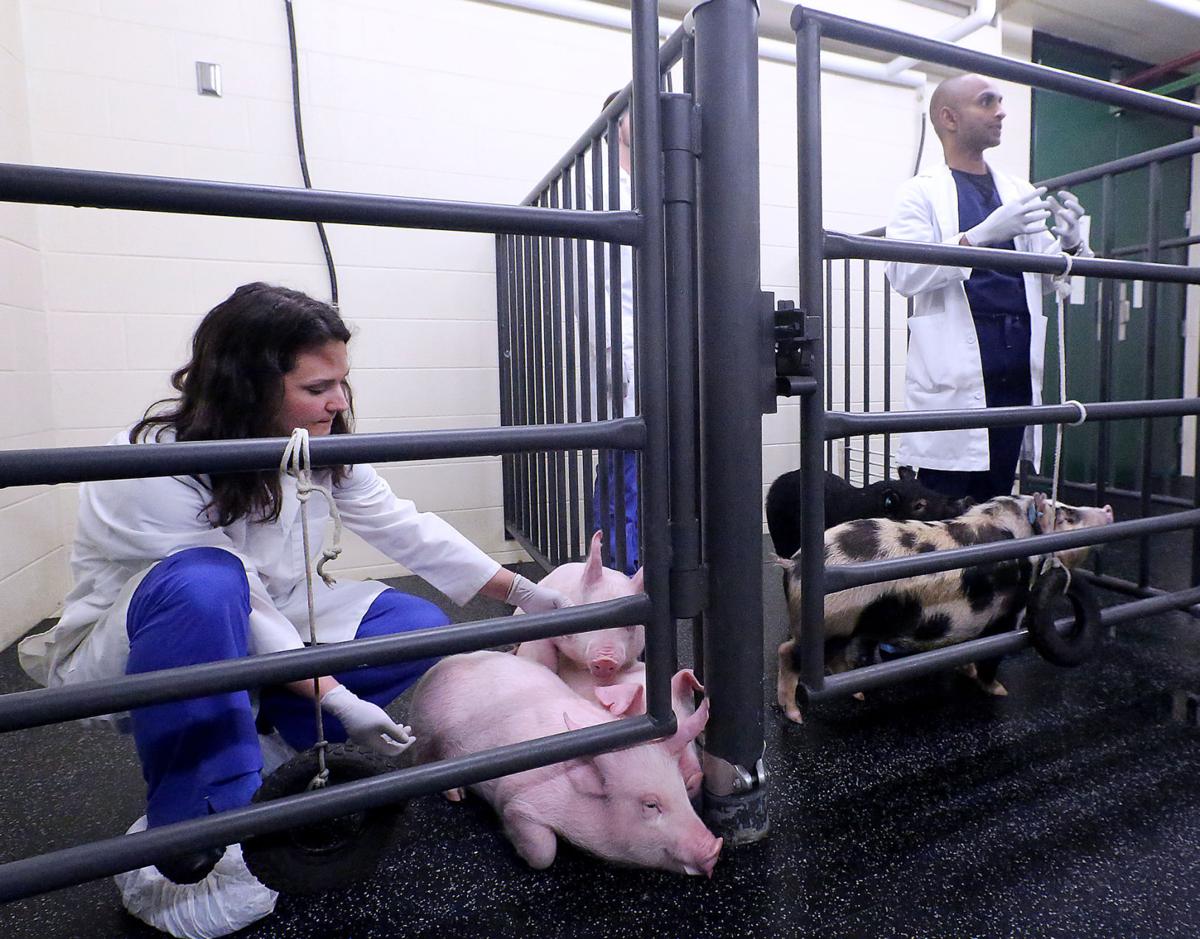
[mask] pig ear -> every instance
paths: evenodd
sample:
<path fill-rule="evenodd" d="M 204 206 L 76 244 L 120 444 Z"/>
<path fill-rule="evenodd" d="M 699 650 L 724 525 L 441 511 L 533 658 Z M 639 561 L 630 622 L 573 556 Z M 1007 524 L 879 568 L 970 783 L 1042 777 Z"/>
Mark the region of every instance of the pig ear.
<path fill-rule="evenodd" d="M 706 725 L 709 714 L 709 704 L 706 698 L 695 712 L 686 719 L 678 723 L 677 731 L 667 742 L 668 750 L 673 754 L 678 755 L 696 738 Z"/>
<path fill-rule="evenodd" d="M 898 475 L 901 480 L 913 480 L 917 477 L 915 472 L 910 466 L 900 466 L 898 469 Z"/>
<path fill-rule="evenodd" d="M 636 593 L 644 593 L 644 568 L 640 566 L 631 579 L 631 585 Z"/>
<path fill-rule="evenodd" d="M 682 669 L 673 676 L 671 684 L 673 696 L 681 696 L 696 691 L 704 691 L 703 687 L 700 683 L 691 669 Z"/>
<path fill-rule="evenodd" d="M 584 758 L 568 761 L 565 765 L 565 774 L 573 789 L 582 795 L 600 798 L 605 795 L 604 782 L 603 776 L 593 760 Z"/>
<path fill-rule="evenodd" d="M 597 700 L 612 714 L 619 717 L 629 714 L 639 714 L 645 712 L 644 695 L 644 689 L 642 685 L 630 682 L 608 686 L 598 686 L 594 688 L 594 694 Z"/>
<path fill-rule="evenodd" d="M 593 536 L 583 574 L 583 584 L 588 585 L 598 583 L 603 575 L 602 550 L 602 533 L 599 529 Z"/>

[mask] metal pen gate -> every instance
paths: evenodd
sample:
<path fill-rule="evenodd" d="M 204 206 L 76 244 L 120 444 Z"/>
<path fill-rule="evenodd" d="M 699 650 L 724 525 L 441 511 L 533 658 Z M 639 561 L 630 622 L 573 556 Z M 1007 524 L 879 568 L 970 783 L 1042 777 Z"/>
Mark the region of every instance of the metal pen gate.
<path fill-rule="evenodd" d="M 638 452 L 644 462 L 645 576 L 647 595 L 514 619 L 507 617 L 387 637 L 0 696 L 0 731 L 23 729 L 173 700 L 312 677 L 354 667 L 440 655 L 606 627 L 646 624 L 647 715 L 390 773 L 318 791 L 74 847 L 0 865 L 0 901 L 12 900 L 152 864 L 182 853 L 363 810 L 411 797 L 669 735 L 675 727 L 669 684 L 676 657 L 669 584 L 672 534 L 668 521 L 667 401 L 663 184 L 658 91 L 657 6 L 653 0 L 633 0 L 632 88 L 639 211 L 589 211 L 552 205 L 512 206 L 390 197 L 0 164 L 0 201 L 495 233 L 509 239 L 580 238 L 632 246 L 637 258 L 640 360 L 648 364 L 641 384 L 643 416 L 574 424 L 547 423 L 544 409 L 522 414 L 545 425 L 329 437 L 311 441 L 312 466 L 594 448 Z M 0 487 L 167 475 L 277 469 L 285 440 L 166 443 L 150 447 L 86 447 L 0 452 Z"/>
<path fill-rule="evenodd" d="M 801 703 L 838 697 L 1028 647 L 1028 633 L 1022 629 L 825 677 L 823 611 L 825 594 L 869 583 L 1135 537 L 1141 541 L 1138 583 L 1092 574 L 1091 580 L 1144 598 L 1103 610 L 1102 623 L 1111 626 L 1165 610 L 1185 609 L 1196 614 L 1200 594 L 1193 555 L 1193 583 L 1189 589 L 1169 591 L 1150 586 L 1147 541 L 1151 535 L 1190 528 L 1200 527 L 1200 500 L 1157 499 L 1151 491 L 1148 465 L 1150 433 L 1145 433 L 1142 484 L 1137 494 L 1144 518 L 1095 529 L 1022 539 L 1021 545 L 981 545 L 901 559 L 828 567 L 823 562 L 823 476 L 825 456 L 834 440 L 877 433 L 1076 422 L 1080 415 L 1076 406 L 1066 404 L 938 412 L 854 413 L 826 410 L 824 383 L 828 381 L 824 318 L 828 300 L 822 275 L 826 260 L 845 259 L 848 282 L 850 259 L 917 262 L 1047 274 L 1063 273 L 1065 262 L 1055 257 L 996 249 L 910 243 L 869 236 L 852 236 L 824 230 L 822 219 L 820 52 L 822 39 L 832 39 L 1200 124 L 1200 107 L 1042 66 L 1018 62 L 796 6 L 791 17 L 797 40 L 801 303 L 810 322 L 811 369 L 796 386 L 801 393 L 801 471 L 811 498 L 804 520 L 800 569 L 803 584 L 799 696 Z M 1149 286 L 1153 316 L 1156 283 L 1200 284 L 1200 270 L 1182 265 L 1160 263 L 1152 197 L 1149 260 L 1075 259 L 1072 274 L 1111 280 L 1141 280 Z M 1145 400 L 1087 403 L 1087 421 L 1175 417 L 1200 415 L 1200 402 L 1193 398 L 1151 400 L 1152 386 Z M 1147 164 L 1153 176 L 1162 161 L 1198 150 L 1191 140 L 1047 182 L 1056 188 L 1094 177 L 1110 181 L 1116 173 Z M 1150 518 L 1151 502 L 1192 506 L 1186 510 Z M 1094 488 L 1099 498 L 1106 492 L 1103 475 Z M 1111 338 L 1110 314 L 1100 319 Z M 1145 352 L 1152 366 L 1152 341 Z M 1113 250 L 1110 238 L 1101 246 Z M 1105 346 L 1102 361 L 1112 354 Z"/>

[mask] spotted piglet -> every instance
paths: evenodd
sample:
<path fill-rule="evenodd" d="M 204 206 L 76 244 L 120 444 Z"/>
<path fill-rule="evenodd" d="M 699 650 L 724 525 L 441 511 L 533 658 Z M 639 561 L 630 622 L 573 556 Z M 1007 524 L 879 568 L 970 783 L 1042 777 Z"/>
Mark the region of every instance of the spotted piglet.
<path fill-rule="evenodd" d="M 520 643 L 516 655 L 545 665 L 588 698 L 592 687 L 623 681 L 625 673 L 636 664 L 645 644 L 643 625 L 605 629 Z M 641 569 L 632 577 L 603 566 L 601 558 L 602 534 L 597 530 L 592 539 L 587 560 L 559 565 L 542 579 L 541 585 L 557 590 L 579 605 L 644 593 L 643 574 Z"/>
<path fill-rule="evenodd" d="M 1036 558 L 1020 558 L 855 587 L 827 595 L 824 608 L 826 669 L 834 673 L 870 664 L 880 642 L 906 652 L 925 651 L 1013 629 L 1028 601 Z M 878 519 L 850 521 L 825 532 L 825 564 L 834 565 L 911 556 L 928 552 L 1110 524 L 1114 520 L 1112 508 L 1074 507 L 1054 503 L 1039 492 L 1033 495 L 1003 496 L 972 507 L 956 519 L 941 522 L 897 521 Z M 779 647 L 778 701 L 790 721 L 801 722 L 796 697 L 799 664 L 797 642 L 800 626 L 801 588 L 797 558 L 779 562 L 786 568 L 785 583 L 792 637 Z M 994 694 L 1006 693 L 995 677 L 996 661 L 978 663 L 978 678 L 985 689 Z M 1087 547 L 1057 553 L 1066 567 L 1079 565 L 1090 551 Z"/>
<path fill-rule="evenodd" d="M 711 877 L 722 846 L 694 812 L 677 766 L 680 755 L 703 728 L 709 714 L 707 700 L 670 737 L 475 783 L 470 788 L 493 806 L 518 854 L 533 868 L 546 868 L 555 860 L 558 836 L 584 850 L 614 862 Z M 417 763 L 452 758 L 601 724 L 638 711 L 644 691 L 635 683 L 604 686 L 600 691 L 611 701 L 607 709 L 576 694 L 547 668 L 509 654 L 485 651 L 447 657 L 428 671 L 415 688 L 411 716 L 419 740 L 414 749 Z"/>

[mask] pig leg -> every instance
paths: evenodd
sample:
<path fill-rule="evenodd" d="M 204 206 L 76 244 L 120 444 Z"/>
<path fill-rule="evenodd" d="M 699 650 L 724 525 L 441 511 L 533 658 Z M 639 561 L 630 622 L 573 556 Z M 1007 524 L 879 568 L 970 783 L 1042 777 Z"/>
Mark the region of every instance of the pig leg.
<path fill-rule="evenodd" d="M 505 832 L 519 855 L 534 869 L 544 869 L 549 867 L 555 859 L 557 846 L 557 839 L 554 831 L 543 823 L 525 814 L 511 803 L 502 811 L 502 820 Z"/>
<path fill-rule="evenodd" d="M 794 723 L 802 723 L 802 716 L 796 701 L 798 674 L 794 661 L 795 649 L 795 641 L 790 639 L 780 645 L 778 652 L 779 658 L 779 668 L 777 684 L 777 700 L 786 717 Z"/>

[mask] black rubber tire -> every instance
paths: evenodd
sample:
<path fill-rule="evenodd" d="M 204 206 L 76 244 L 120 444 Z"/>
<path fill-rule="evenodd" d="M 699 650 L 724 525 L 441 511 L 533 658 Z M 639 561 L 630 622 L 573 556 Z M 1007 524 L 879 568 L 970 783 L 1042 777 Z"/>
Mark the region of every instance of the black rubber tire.
<path fill-rule="evenodd" d="M 1057 600 L 1063 597 L 1063 588 L 1067 575 L 1062 569 L 1052 569 L 1040 577 L 1029 599 L 1027 618 L 1027 625 L 1032 645 L 1045 660 L 1062 667 L 1076 667 L 1091 658 L 1099 647 L 1103 633 L 1098 603 L 1091 585 L 1080 576 L 1073 576 L 1064 596 L 1069 600 L 1075 620 L 1069 632 L 1060 632 L 1055 625 Z"/>
<path fill-rule="evenodd" d="M 260 882 L 279 893 L 308 894 L 345 888 L 371 877 L 388 845 L 405 804 L 404 802 L 327 820 L 306 826 L 252 837 L 242 843 L 244 863 Z M 372 777 L 398 768 L 395 761 L 350 744 L 332 744 L 327 748 L 325 761 L 330 774 L 329 785 Z M 320 768 L 315 748 L 297 755 L 270 774 L 253 798 L 255 804 L 305 792 Z"/>

